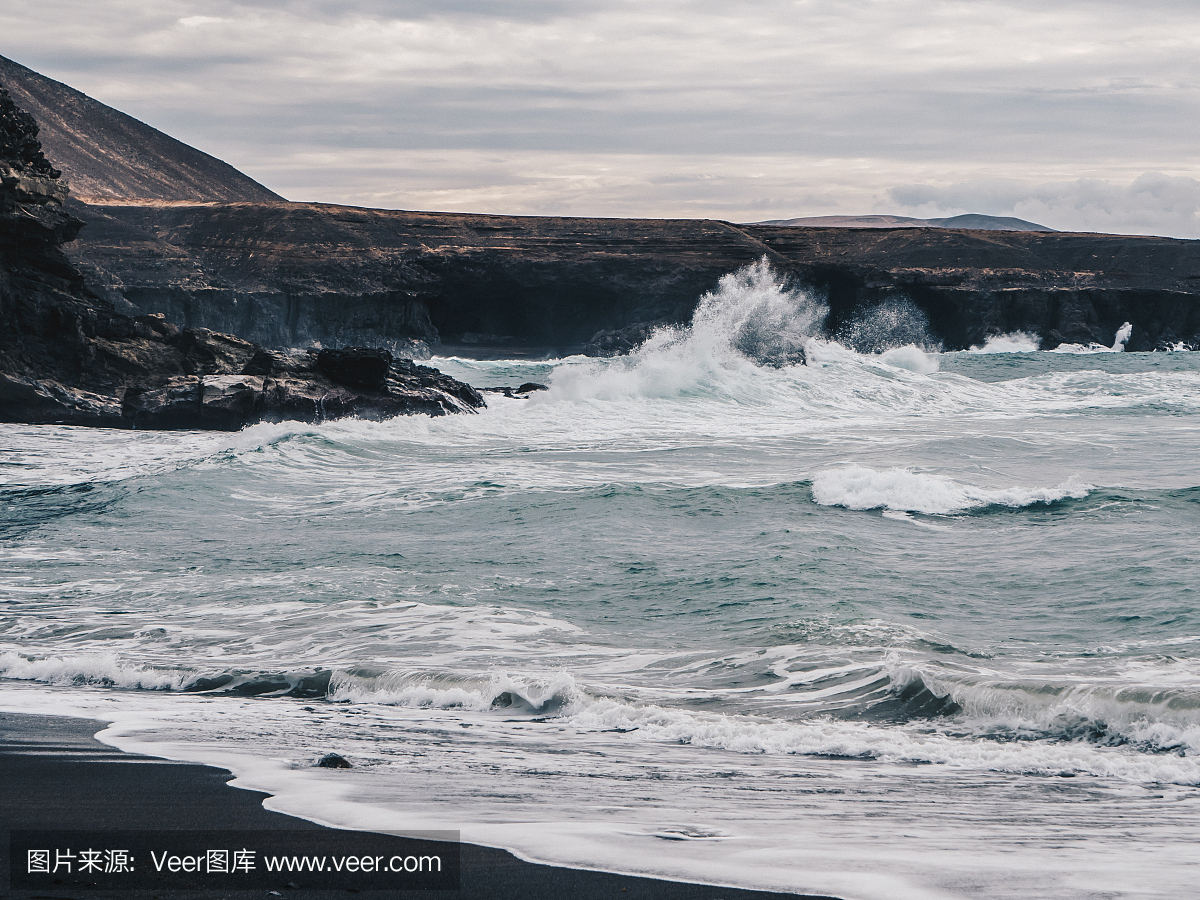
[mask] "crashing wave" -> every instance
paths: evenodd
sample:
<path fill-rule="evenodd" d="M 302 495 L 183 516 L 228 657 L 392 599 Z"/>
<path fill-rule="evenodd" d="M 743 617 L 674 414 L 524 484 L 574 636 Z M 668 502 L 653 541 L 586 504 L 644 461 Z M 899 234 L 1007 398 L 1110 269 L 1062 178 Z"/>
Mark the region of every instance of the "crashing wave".
<path fill-rule="evenodd" d="M 1061 344 L 1053 350 L 1054 353 L 1085 354 L 1123 352 L 1132 334 L 1133 327 L 1131 323 L 1126 322 L 1116 332 L 1113 345 L 1111 347 L 1093 342 L 1085 345 L 1072 343 Z"/>
<path fill-rule="evenodd" d="M 993 506 L 1019 508 L 1039 504 L 1050 504 L 1066 499 L 1083 499 L 1092 490 L 1092 486 L 1070 479 L 1054 487 L 990 489 L 957 482 L 944 476 L 916 472 L 906 468 L 878 470 L 860 466 L 850 466 L 818 473 L 812 480 L 813 499 L 822 506 L 839 506 L 856 510 L 883 509 L 932 515 L 944 515 Z"/>
<path fill-rule="evenodd" d="M 984 354 L 1015 353 L 1023 353 L 1034 352 L 1040 350 L 1041 340 L 1037 335 L 1027 332 L 1012 332 L 1012 333 L 989 335 L 982 345 L 973 345 L 968 352 Z"/>

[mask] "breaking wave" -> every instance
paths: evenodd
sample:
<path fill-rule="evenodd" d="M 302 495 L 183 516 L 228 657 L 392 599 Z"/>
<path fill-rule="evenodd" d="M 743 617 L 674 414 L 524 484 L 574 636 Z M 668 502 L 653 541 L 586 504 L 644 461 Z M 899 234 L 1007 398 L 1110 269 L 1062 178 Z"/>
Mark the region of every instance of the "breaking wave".
<path fill-rule="evenodd" d="M 33 681 L 58 685 L 90 685 L 139 690 L 156 690 L 171 691 L 180 690 L 194 673 L 122 663 L 116 654 L 86 654 L 37 657 L 26 656 L 10 651 L 0 652 L 0 676 L 17 680 Z"/>
<path fill-rule="evenodd" d="M 587 701 L 570 674 L 560 673 L 546 677 L 515 677 L 502 672 L 481 677 L 429 672 L 372 672 L 364 670 L 334 673 L 327 698 L 336 702 L 366 702 L 420 708 L 487 710 L 494 709 L 550 715 L 565 714 Z"/>
<path fill-rule="evenodd" d="M 276 697 L 468 712 L 488 715 L 551 718 L 581 732 L 602 732 L 639 740 L 753 754 L 803 755 L 946 765 L 967 769 L 1050 775 L 1091 774 L 1139 782 L 1200 784 L 1200 693 L 1190 688 L 1022 683 L 959 674 L 950 676 L 890 661 L 812 682 L 806 692 L 825 696 L 830 702 L 796 717 L 718 712 L 659 702 L 642 702 L 585 689 L 570 673 L 460 675 L 447 672 L 392 672 L 358 669 L 279 674 L 209 676 L 125 666 L 112 657 L 30 659 L 9 652 L 0 656 L 0 675 L 61 685 L 92 685 L 151 691 L 205 692 L 245 697 Z"/>
<path fill-rule="evenodd" d="M 1083 499 L 1094 487 L 1071 478 L 1055 487 L 991 489 L 960 483 L 944 476 L 916 472 L 906 468 L 878 470 L 860 466 L 850 466 L 819 473 L 812 479 L 813 500 L 823 506 L 839 506 L 856 510 L 883 509 L 932 515 L 944 515 L 993 506 L 1018 508 L 1039 504 L 1050 504 L 1066 499 Z"/>
<path fill-rule="evenodd" d="M 1037 335 L 1026 332 L 1012 332 L 1012 333 L 993 335 L 989 336 L 982 345 L 973 345 L 968 352 L 989 354 L 1000 353 L 1023 353 L 1039 351 L 1041 342 Z"/>
<path fill-rule="evenodd" d="M 627 356 L 604 360 L 571 360 L 557 367 L 551 376 L 551 393 L 536 400 L 619 399 L 728 395 L 753 401 L 764 394 L 764 384 L 748 385 L 746 379 L 768 380 L 779 370 L 787 371 L 816 357 L 827 361 L 839 355 L 858 360 L 874 360 L 921 374 L 938 371 L 938 361 L 929 355 L 940 350 L 940 343 L 931 337 L 926 315 L 907 299 L 893 299 L 860 312 L 856 318 L 842 326 L 834 342 L 824 337 L 829 306 L 808 289 L 790 284 L 777 275 L 765 259 L 721 278 L 717 289 L 702 296 L 689 326 L 662 326 Z"/>
<path fill-rule="evenodd" d="M 628 356 L 602 362 L 591 360 L 564 364 L 555 370 L 550 387 L 557 397 L 613 399 L 632 397 L 666 397 L 707 392 L 726 380 L 726 372 L 745 372 L 758 368 L 779 369 L 805 362 L 805 345 L 820 332 L 829 308 L 810 292 L 778 278 L 765 259 L 721 278 L 717 290 L 703 295 L 689 325 L 684 327 L 662 326 Z"/>
<path fill-rule="evenodd" d="M 913 348 L 927 352 L 940 352 L 942 348 L 941 342 L 932 337 L 929 321 L 925 313 L 910 300 L 903 297 L 891 297 L 876 305 L 859 310 L 853 319 L 837 330 L 836 337 L 838 342 L 860 353 L 867 354 L 883 354 L 896 348 Z"/>
<path fill-rule="evenodd" d="M 1061 344 L 1052 351 L 1058 353 L 1083 354 L 1118 352 L 1123 352 L 1132 334 L 1133 327 L 1131 323 L 1126 322 L 1116 332 L 1113 345 L 1111 347 L 1093 342 L 1085 345 L 1072 343 Z"/>

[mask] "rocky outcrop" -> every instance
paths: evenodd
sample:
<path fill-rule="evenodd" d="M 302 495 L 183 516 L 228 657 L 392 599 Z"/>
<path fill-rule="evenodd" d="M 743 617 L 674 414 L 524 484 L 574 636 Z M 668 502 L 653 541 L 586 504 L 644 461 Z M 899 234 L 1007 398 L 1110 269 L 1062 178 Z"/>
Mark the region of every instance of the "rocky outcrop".
<path fill-rule="evenodd" d="M 315 421 L 345 416 L 379 419 L 402 414 L 466 412 L 483 406 L 482 396 L 468 385 L 378 349 L 272 351 L 234 336 L 200 328 L 181 328 L 160 314 L 128 316 L 86 287 L 83 276 L 64 254 L 61 246 L 75 237 L 84 223 L 64 210 L 68 187 L 41 153 L 37 126 L 0 88 L 0 421 L 129 427 L 236 429 L 255 422 L 291 419 Z"/>
<path fill-rule="evenodd" d="M 418 413 L 432 415 L 468 412 L 485 405 L 478 391 L 435 370 L 406 360 L 393 360 L 387 351 L 368 348 L 277 353 L 245 343 L 240 372 L 171 377 L 156 385 L 128 387 L 121 402 L 121 420 L 137 428 L 208 428 L 219 431 L 234 431 L 253 422 L 295 420 L 310 422 L 348 417 L 377 420 Z M 208 332 L 186 331 L 180 334 L 181 341 L 188 337 L 196 347 L 228 350 L 229 337 Z M 379 374 L 368 383 L 358 375 L 362 370 Z M 337 364 L 331 367 L 323 356 L 337 353 Z"/>
<path fill-rule="evenodd" d="M 202 329 L 177 329 L 156 316 L 131 319 L 131 336 L 84 335 L 82 359 L 67 361 L 80 367 L 77 377 L 61 379 L 39 377 L 38 366 L 25 366 L 23 371 L 0 371 L 0 421 L 153 429 L 237 430 L 250 424 L 290 420 L 316 422 L 346 417 L 379 420 L 401 415 L 471 412 L 486 404 L 475 388 L 408 360 L 393 360 L 387 352 L 375 349 L 270 351 L 253 344 Z M 373 367 L 384 361 L 386 368 L 378 383 L 366 388 L 358 378 L 337 378 L 360 362 Z M 320 361 L 321 353 L 340 353 L 341 367 L 332 378 Z M 64 362 L 60 353 L 52 362 Z"/>
<path fill-rule="evenodd" d="M 143 429 L 197 428 L 232 431 L 256 422 L 293 420 L 315 422 L 344 417 L 378 420 L 419 413 L 434 415 L 472 411 L 485 405 L 481 395 L 474 389 L 431 368 L 416 365 L 407 360 L 393 360 L 387 351 L 368 348 L 337 350 L 274 352 L 244 342 L 238 349 L 229 336 L 191 329 L 180 333 L 179 344 L 188 343 L 210 358 L 236 359 L 241 367 L 207 363 L 202 374 L 169 377 L 153 386 L 134 385 L 125 389 L 120 410 L 122 422 Z"/>

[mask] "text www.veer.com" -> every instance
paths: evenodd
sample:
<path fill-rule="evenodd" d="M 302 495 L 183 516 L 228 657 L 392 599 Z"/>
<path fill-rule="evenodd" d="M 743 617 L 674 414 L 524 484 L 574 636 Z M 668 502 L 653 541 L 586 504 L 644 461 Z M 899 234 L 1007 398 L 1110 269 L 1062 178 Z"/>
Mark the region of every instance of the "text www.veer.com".
<path fill-rule="evenodd" d="M 267 870 L 273 872 L 347 872 L 356 873 L 389 872 L 395 873 L 442 872 L 442 861 L 440 856 L 358 856 L 264 856 L 263 861 Z"/>

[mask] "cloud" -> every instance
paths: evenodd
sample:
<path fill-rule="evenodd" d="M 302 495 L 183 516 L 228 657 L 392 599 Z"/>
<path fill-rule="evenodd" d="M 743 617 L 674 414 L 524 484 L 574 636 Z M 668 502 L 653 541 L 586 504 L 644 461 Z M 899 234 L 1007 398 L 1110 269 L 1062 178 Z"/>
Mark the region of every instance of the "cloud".
<path fill-rule="evenodd" d="M 916 215 L 951 215 L 967 212 L 1014 215 L 1067 231 L 1101 231 L 1115 233 L 1164 234 L 1200 239 L 1200 180 L 1188 176 L 1170 175 L 1159 172 L 1147 172 L 1125 185 L 1098 179 L 1077 179 L 1073 181 L 1027 184 L 1009 179 L 983 180 L 944 185 L 919 184 L 898 186 L 887 193 L 899 207 Z"/>
<path fill-rule="evenodd" d="M 533 171 L 524 191 L 497 183 L 493 201 L 572 214 L 583 206 L 626 215 L 718 214 L 751 219 L 769 201 L 781 217 L 816 212 L 872 212 L 896 185 L 1010 182 L 1018 186 L 1094 179 L 1118 185 L 1150 170 L 1185 174 L 1194 161 L 1194 123 L 1200 116 L 1200 5 L 1170 0 L 1131 5 L 1103 0 L 797 0 L 789 3 L 704 0 L 443 0 L 159 0 L 46 0 L 0 10 L 1 52 L 223 158 L 283 192 L 321 196 L 335 180 L 348 197 L 427 195 L 376 182 L 369 165 L 356 168 L 358 182 L 302 164 L 334 148 L 375 160 L 380 173 L 406 168 L 403 160 L 503 155 L 505 172 L 529 172 L 532 159 L 595 189 L 565 192 L 555 207 L 552 178 Z M 473 196 L 475 178 L 457 162 L 420 178 Z M 611 194 L 599 186 L 642 177 L 658 179 L 639 192 Z M 594 163 L 638 160 L 629 172 L 595 180 Z M 815 210 L 810 198 L 828 199 L 840 206 Z"/>
<path fill-rule="evenodd" d="M 219 24 L 227 20 L 216 17 L 197 15 L 179 19 L 179 24 L 187 28 L 191 28 L 214 24 Z"/>

